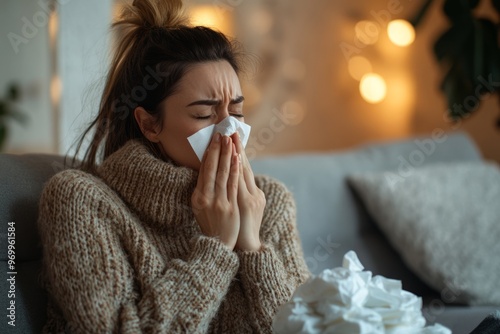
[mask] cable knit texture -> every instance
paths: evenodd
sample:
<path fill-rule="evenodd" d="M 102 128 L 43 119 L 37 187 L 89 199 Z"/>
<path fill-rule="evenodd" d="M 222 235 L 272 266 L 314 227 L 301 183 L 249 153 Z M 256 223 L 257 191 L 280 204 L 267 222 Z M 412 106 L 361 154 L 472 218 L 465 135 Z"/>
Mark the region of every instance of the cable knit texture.
<path fill-rule="evenodd" d="M 197 172 L 156 158 L 138 141 L 132 140 L 104 161 L 95 176 L 78 170 L 66 170 L 57 174 L 46 184 L 40 200 L 39 228 L 44 251 L 42 279 L 49 293 L 48 320 L 44 328 L 46 333 L 271 333 L 272 319 L 278 307 L 289 300 L 294 290 L 309 277 L 295 223 L 295 206 L 291 193 L 280 183 L 268 177 L 256 176 L 256 185 L 265 192 L 267 202 L 261 228 L 262 249 L 258 252 L 232 251 L 217 239 L 203 236 L 191 210 L 190 199 L 197 180 Z"/>

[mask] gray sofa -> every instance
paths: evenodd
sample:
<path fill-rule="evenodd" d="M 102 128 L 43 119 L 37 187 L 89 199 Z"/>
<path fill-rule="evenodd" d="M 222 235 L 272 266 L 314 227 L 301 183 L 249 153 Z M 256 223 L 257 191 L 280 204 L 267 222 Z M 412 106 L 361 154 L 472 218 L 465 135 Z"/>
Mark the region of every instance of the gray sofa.
<path fill-rule="evenodd" d="M 413 138 L 405 141 L 377 143 L 339 152 L 312 153 L 306 154 L 260 158 L 252 161 L 255 173 L 271 175 L 285 183 L 294 194 L 297 203 L 298 225 L 307 263 L 314 274 L 324 269 L 340 266 L 344 254 L 349 250 L 355 250 L 366 269 L 376 274 L 402 280 L 403 288 L 423 297 L 425 307 L 423 312 L 429 323 L 438 322 L 452 329 L 453 333 L 468 333 L 496 308 L 492 307 L 448 305 L 442 302 L 439 294 L 425 285 L 407 268 L 368 215 L 360 201 L 346 182 L 346 175 L 354 172 L 396 170 L 401 167 L 402 161 L 407 161 L 412 153 L 422 149 Z M 36 154 L 18 155 L 1 154 L 0 159 L 0 218 L 2 229 L 0 233 L 0 267 L 3 277 L 0 281 L 0 306 L 2 310 L 1 333 L 39 333 L 44 322 L 46 297 L 39 285 L 38 274 L 40 269 L 41 249 L 36 227 L 38 198 L 46 180 L 63 168 L 62 157 Z M 433 150 L 423 150 L 425 158 L 422 165 L 443 162 L 475 161 L 483 159 L 478 150 L 469 137 L 462 133 L 448 134 L 445 141 L 434 141 Z M 8 275 L 8 222 L 15 222 L 15 275 Z M 8 325 L 9 303 L 15 299 L 15 327 Z M 11 288 L 9 276 L 15 276 L 15 298 L 10 298 L 8 293 Z"/>

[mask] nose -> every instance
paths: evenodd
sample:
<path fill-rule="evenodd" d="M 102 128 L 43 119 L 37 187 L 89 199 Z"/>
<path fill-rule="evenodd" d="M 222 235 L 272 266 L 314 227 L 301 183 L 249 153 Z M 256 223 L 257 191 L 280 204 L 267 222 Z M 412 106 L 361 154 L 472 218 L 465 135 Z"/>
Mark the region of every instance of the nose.
<path fill-rule="evenodd" d="M 217 112 L 217 123 L 219 123 L 223 120 L 229 116 L 229 111 L 228 106 L 230 106 L 225 104 L 221 106 Z"/>

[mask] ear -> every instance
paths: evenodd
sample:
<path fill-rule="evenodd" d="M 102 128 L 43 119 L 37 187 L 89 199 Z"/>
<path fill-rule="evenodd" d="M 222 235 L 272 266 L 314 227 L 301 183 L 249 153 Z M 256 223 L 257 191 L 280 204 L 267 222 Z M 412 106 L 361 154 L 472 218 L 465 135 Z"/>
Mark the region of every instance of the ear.
<path fill-rule="evenodd" d="M 142 107 L 137 107 L 134 111 L 134 116 L 136 121 L 144 136 L 150 141 L 156 143 L 160 142 L 158 137 L 159 132 L 155 123 L 155 117 L 150 114 Z"/>

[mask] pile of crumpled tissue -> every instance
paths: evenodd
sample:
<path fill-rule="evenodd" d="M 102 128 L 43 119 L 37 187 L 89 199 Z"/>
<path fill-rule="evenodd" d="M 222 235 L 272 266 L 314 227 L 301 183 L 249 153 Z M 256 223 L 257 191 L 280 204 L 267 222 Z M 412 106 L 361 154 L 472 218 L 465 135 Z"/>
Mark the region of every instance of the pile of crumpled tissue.
<path fill-rule="evenodd" d="M 452 334 L 449 329 L 438 324 L 433 326 L 425 327 L 426 322 L 421 312 L 422 304 L 421 298 L 402 289 L 401 281 L 378 276 L 372 277 L 371 271 L 363 271 L 363 267 L 354 251 L 350 251 L 344 255 L 343 266 L 325 270 L 317 276 L 311 278 L 305 283 L 297 288 L 291 300 L 280 308 L 273 321 L 273 329 L 275 333 L 282 334 L 302 333 L 377 334 Z"/>

